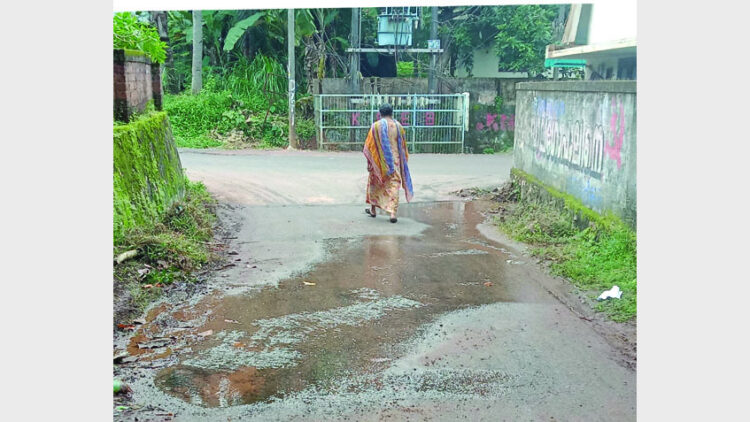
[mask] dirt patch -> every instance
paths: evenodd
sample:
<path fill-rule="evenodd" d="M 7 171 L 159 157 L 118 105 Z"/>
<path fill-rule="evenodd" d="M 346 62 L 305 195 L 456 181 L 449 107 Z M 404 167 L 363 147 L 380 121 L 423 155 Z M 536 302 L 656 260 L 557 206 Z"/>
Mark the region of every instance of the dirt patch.
<path fill-rule="evenodd" d="M 449 193 L 451 195 L 470 200 L 476 200 L 491 201 L 503 203 L 516 201 L 518 197 L 518 192 L 513 187 L 511 183 L 506 183 L 498 187 L 491 189 L 469 188 L 460 189 Z"/>

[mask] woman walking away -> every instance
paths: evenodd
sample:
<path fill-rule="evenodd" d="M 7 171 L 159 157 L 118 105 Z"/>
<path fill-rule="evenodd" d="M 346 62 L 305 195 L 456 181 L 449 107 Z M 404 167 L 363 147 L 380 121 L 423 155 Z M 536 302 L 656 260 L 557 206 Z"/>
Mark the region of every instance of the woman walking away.
<path fill-rule="evenodd" d="M 367 136 L 363 152 L 367 159 L 369 176 L 368 181 L 366 202 L 371 206 L 364 211 L 372 217 L 376 217 L 376 207 L 380 208 L 389 213 L 391 223 L 397 223 L 397 212 L 399 200 L 399 188 L 404 187 L 406 199 L 410 202 L 413 196 L 412 183 L 408 166 L 408 153 L 405 135 L 405 130 L 401 124 L 393 119 L 393 108 L 388 104 L 383 104 L 380 108 L 381 119 L 372 125 Z"/>

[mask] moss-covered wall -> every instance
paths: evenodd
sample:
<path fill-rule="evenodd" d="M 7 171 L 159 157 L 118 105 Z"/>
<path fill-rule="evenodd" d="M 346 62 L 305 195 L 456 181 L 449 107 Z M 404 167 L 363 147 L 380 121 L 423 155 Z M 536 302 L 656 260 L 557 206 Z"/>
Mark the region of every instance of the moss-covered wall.
<path fill-rule="evenodd" d="M 185 178 L 178 153 L 172 135 L 168 118 L 165 112 L 157 112 L 125 125 L 115 125 L 113 132 L 114 180 L 114 238 L 116 242 L 127 229 L 147 225 L 159 219 L 172 202 L 183 197 L 185 190 Z"/>
<path fill-rule="evenodd" d="M 531 175 L 517 168 L 511 168 L 511 182 L 519 194 L 519 201 L 529 203 L 535 203 L 549 205 L 572 214 L 574 221 L 579 228 L 583 229 L 591 223 L 595 223 L 604 228 L 612 230 L 618 227 L 629 227 L 635 231 L 635 226 L 617 216 L 609 210 L 601 214 L 589 208 L 577 198 L 570 194 L 562 192 Z"/>

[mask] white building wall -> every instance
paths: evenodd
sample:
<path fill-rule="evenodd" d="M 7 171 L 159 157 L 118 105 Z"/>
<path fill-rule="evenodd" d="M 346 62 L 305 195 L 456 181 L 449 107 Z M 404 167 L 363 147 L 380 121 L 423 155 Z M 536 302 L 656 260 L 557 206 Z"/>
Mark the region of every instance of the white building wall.
<path fill-rule="evenodd" d="M 475 50 L 473 57 L 474 61 L 473 72 L 473 76 L 478 78 L 482 77 L 511 78 L 522 78 L 527 77 L 527 72 L 499 72 L 498 69 L 499 60 L 493 48 L 490 47 L 485 49 Z M 456 69 L 456 77 L 468 77 L 468 73 L 464 67 L 460 65 Z"/>
<path fill-rule="evenodd" d="M 637 34 L 637 21 L 636 0 L 619 0 L 617 1 L 600 1 L 593 4 L 592 9 L 591 24 L 590 22 L 588 44 L 595 44 L 624 39 L 635 39 Z"/>

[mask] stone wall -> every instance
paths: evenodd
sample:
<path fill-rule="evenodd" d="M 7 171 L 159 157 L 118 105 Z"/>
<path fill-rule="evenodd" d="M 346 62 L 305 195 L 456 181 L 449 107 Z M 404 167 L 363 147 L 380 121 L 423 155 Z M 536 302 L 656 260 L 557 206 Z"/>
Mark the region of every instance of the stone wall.
<path fill-rule="evenodd" d="M 635 229 L 636 223 L 636 135 L 637 128 L 636 81 L 586 81 L 582 82 L 539 82 L 521 83 L 517 85 L 515 132 L 514 166 L 535 177 L 544 183 L 579 199 L 585 206 L 600 213 L 612 212 Z"/>
<path fill-rule="evenodd" d="M 116 125 L 113 130 L 113 159 L 114 239 L 118 239 L 129 229 L 148 225 L 159 220 L 172 203 L 184 196 L 185 180 L 178 151 L 174 142 L 166 112 L 159 112 L 138 119 L 128 124 Z"/>
<path fill-rule="evenodd" d="M 134 50 L 121 50 L 114 50 L 113 72 L 114 80 L 114 118 L 119 121 L 128 122 L 133 114 L 144 111 L 149 101 L 153 99 L 156 110 L 162 110 L 162 92 L 159 63 L 152 63 L 144 53 Z"/>

